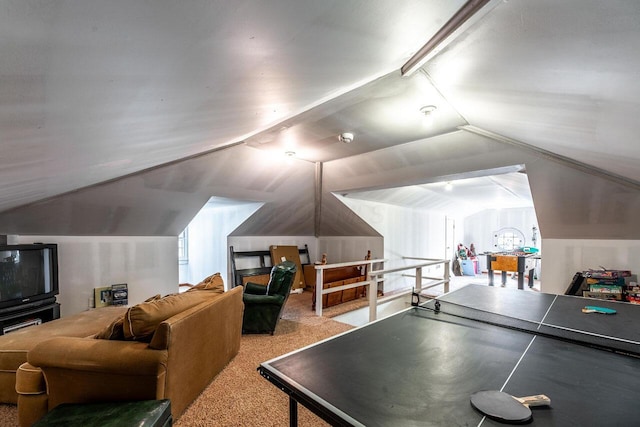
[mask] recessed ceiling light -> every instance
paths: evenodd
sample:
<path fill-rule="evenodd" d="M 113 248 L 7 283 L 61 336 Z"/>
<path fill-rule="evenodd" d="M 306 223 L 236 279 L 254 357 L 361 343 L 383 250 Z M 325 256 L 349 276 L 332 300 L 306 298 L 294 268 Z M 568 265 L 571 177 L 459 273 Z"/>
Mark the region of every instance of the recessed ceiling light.
<path fill-rule="evenodd" d="M 293 157 L 297 154 L 293 151 L 286 151 L 285 154 L 288 157 Z"/>
<path fill-rule="evenodd" d="M 352 142 L 354 138 L 354 134 L 353 133 L 345 132 L 338 136 L 339 141 L 345 143 L 350 143 Z"/>
<path fill-rule="evenodd" d="M 437 110 L 437 106 L 433 105 L 427 105 L 420 108 L 420 112 L 426 116 L 430 115 L 432 113 L 436 110 Z"/>

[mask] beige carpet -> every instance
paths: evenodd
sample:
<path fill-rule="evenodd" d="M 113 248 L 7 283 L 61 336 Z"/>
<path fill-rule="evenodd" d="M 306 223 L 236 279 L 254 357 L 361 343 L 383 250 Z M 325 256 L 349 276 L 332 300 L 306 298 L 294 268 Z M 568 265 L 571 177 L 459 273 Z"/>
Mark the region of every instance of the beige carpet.
<path fill-rule="evenodd" d="M 311 309 L 311 292 L 305 292 L 301 294 L 291 294 L 274 335 L 243 335 L 239 353 L 212 382 L 174 424 L 179 427 L 194 426 L 283 426 L 288 425 L 288 417 L 289 403 L 287 395 L 259 375 L 257 368 L 260 363 L 305 346 L 351 329 L 351 326 L 331 320 L 329 316 L 341 314 L 350 308 L 361 306 L 365 301 L 357 300 L 324 310 L 323 317 L 317 317 Z M 8 426 L 13 427 L 17 426 L 17 411 L 14 405 L 0 404 L 0 427 Z M 324 426 L 328 425 L 299 404 L 299 414 L 300 426 Z"/>

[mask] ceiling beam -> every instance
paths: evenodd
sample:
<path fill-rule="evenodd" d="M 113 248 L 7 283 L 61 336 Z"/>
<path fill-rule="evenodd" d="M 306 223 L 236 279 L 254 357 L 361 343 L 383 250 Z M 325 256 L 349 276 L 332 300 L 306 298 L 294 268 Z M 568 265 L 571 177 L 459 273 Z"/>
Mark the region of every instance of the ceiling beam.
<path fill-rule="evenodd" d="M 497 4 L 497 0 L 468 0 L 427 42 L 424 46 L 417 51 L 401 68 L 401 74 L 404 76 L 409 76 L 419 69 L 455 38 L 464 29 L 469 27 L 485 14 L 477 14 L 489 3 Z M 488 12 L 489 8 L 483 11 Z"/>

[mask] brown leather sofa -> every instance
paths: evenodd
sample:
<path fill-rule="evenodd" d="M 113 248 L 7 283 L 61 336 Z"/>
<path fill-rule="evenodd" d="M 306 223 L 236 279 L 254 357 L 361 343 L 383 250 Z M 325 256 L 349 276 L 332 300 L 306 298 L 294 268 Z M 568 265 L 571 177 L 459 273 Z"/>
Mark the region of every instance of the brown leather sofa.
<path fill-rule="evenodd" d="M 78 403 L 159 399 L 170 399 L 173 419 L 177 419 L 188 406 L 239 351 L 243 316 L 242 287 L 222 293 L 220 276 L 218 286 L 212 287 L 206 281 L 186 292 L 155 299 L 133 307 L 94 337 L 57 337 L 41 342 L 31 349 L 27 356 L 28 362 L 20 366 L 16 378 L 16 389 L 18 393 L 18 418 L 21 426 L 28 426 L 61 403 Z"/>

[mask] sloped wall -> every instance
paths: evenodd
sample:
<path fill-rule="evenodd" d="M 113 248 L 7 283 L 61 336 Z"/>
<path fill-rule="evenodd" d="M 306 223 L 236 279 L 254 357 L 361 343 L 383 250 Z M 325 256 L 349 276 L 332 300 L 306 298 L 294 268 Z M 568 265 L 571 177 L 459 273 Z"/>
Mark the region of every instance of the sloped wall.
<path fill-rule="evenodd" d="M 640 223 L 637 219 L 640 211 L 640 191 L 636 188 L 554 162 L 540 159 L 527 164 L 527 172 L 541 232 L 546 238 L 559 239 L 607 239 L 636 240 L 640 239 Z"/>
<path fill-rule="evenodd" d="M 82 235 L 177 236 L 212 196 L 268 203 L 269 207 L 264 211 L 271 219 L 268 226 L 262 227 L 262 232 L 278 233 L 279 228 L 298 234 L 313 233 L 313 215 L 307 215 L 307 210 L 313 213 L 314 171 L 313 164 L 301 161 L 286 162 L 284 156 L 271 158 L 262 151 L 241 145 L 232 147 L 149 170 L 0 213 L 0 234 Z M 290 230 L 290 222 L 282 219 L 295 220 L 295 231 Z M 279 217 L 278 212 L 287 213 Z"/>

